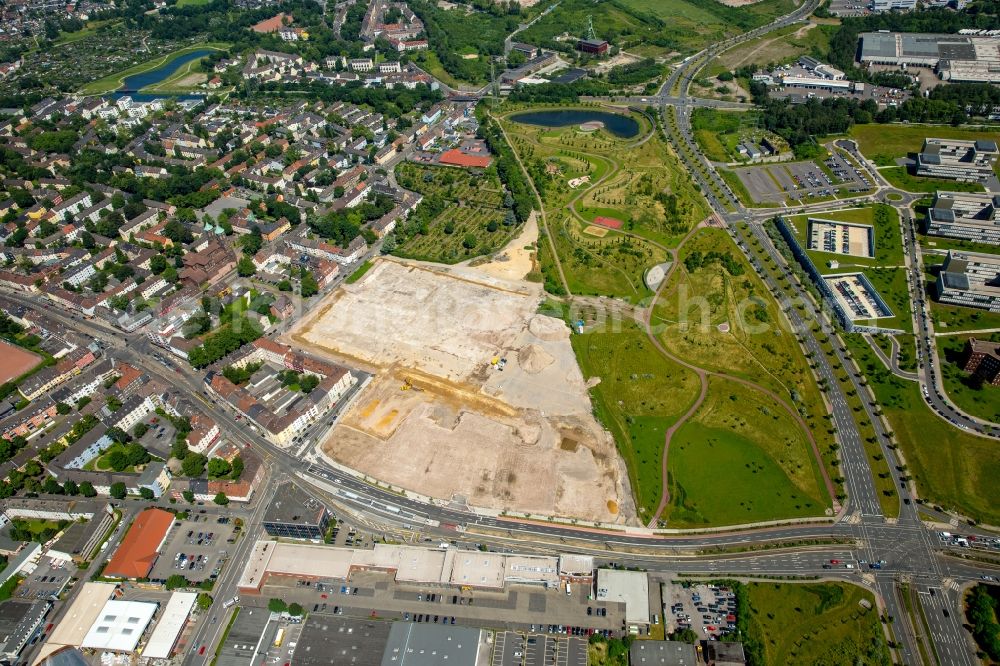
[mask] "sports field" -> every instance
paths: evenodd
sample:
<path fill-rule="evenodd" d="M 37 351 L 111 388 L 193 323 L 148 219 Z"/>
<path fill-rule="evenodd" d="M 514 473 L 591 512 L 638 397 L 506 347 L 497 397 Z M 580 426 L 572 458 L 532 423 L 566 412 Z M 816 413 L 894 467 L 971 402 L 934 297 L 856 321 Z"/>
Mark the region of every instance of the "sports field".
<path fill-rule="evenodd" d="M 891 661 L 882 631 L 873 595 L 862 588 L 844 583 L 812 583 L 806 584 L 750 583 L 747 587 L 751 612 L 746 643 L 747 650 L 760 654 L 766 664 L 816 664 L 889 665 Z"/>
<path fill-rule="evenodd" d="M 0 339 L 0 384 L 6 383 L 23 375 L 38 366 L 44 360 L 38 355 Z"/>

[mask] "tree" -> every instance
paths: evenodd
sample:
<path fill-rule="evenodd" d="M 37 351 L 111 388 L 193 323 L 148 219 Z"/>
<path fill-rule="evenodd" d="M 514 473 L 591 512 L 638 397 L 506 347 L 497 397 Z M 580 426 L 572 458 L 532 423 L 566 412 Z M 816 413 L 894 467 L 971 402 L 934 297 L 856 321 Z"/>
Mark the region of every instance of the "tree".
<path fill-rule="evenodd" d="M 253 261 L 248 256 L 242 256 L 237 263 L 237 272 L 240 277 L 249 277 L 254 275 L 256 271 L 256 267 Z"/>
<path fill-rule="evenodd" d="M 70 413 L 72 409 L 70 405 L 59 401 L 56 405 L 56 410 L 59 415 L 65 415 Z"/>
<path fill-rule="evenodd" d="M 268 603 L 268 608 L 270 612 L 277 613 L 281 613 L 285 612 L 288 608 L 287 604 L 283 600 L 275 598 L 271 598 Z"/>
<path fill-rule="evenodd" d="M 155 275 L 159 275 L 164 272 L 168 265 L 166 257 L 161 254 L 156 254 L 150 260 L 150 271 Z"/>
<path fill-rule="evenodd" d="M 174 574 L 169 576 L 165 583 L 166 590 L 170 591 L 187 586 L 188 582 L 186 578 L 179 574 Z"/>
<path fill-rule="evenodd" d="M 133 435 L 136 439 L 140 439 L 148 432 L 149 428 L 148 424 L 142 423 L 138 423 L 133 429 Z"/>
<path fill-rule="evenodd" d="M 140 496 L 145 500 L 150 501 L 155 499 L 155 494 L 150 488 L 146 487 L 140 487 Z"/>
<path fill-rule="evenodd" d="M 237 456 L 232 459 L 231 465 L 232 469 L 230 475 L 230 479 L 238 482 L 242 475 L 244 468 L 244 462 L 241 456 Z"/>
<path fill-rule="evenodd" d="M 209 609 L 212 605 L 214 600 L 209 594 L 203 593 L 199 593 L 196 601 L 198 608 L 204 611 Z"/>
<path fill-rule="evenodd" d="M 214 503 L 220 506 L 224 506 L 228 505 L 229 501 L 230 501 L 226 494 L 220 491 L 213 499 Z"/>
<path fill-rule="evenodd" d="M 115 472 L 121 472 L 129 467 L 128 457 L 121 449 L 115 449 L 108 454 L 106 458 L 107 463 Z"/>
<path fill-rule="evenodd" d="M 208 473 L 210 478 L 219 478 L 227 475 L 231 473 L 232 467 L 229 462 L 222 458 L 213 458 L 208 462 L 207 467 Z"/>
<path fill-rule="evenodd" d="M 204 455 L 191 452 L 182 460 L 182 470 L 185 476 L 192 477 L 201 477 L 204 473 L 207 459 Z"/>
<path fill-rule="evenodd" d="M 88 498 L 93 497 L 97 495 L 96 491 L 93 486 L 89 481 L 84 481 L 79 484 L 79 491 L 81 495 Z"/>
<path fill-rule="evenodd" d="M 288 613 L 293 616 L 299 616 L 303 615 L 304 611 L 303 607 L 299 604 L 294 602 L 288 606 Z"/>
<path fill-rule="evenodd" d="M 109 493 L 112 498 L 121 500 L 125 498 L 127 494 L 127 488 L 123 482 L 115 482 L 110 486 Z"/>
<path fill-rule="evenodd" d="M 317 282 L 311 271 L 304 270 L 301 279 L 301 296 L 305 298 L 310 297 L 318 293 L 319 287 Z"/>
<path fill-rule="evenodd" d="M 79 486 L 72 480 L 67 480 L 63 487 L 65 494 L 69 496 L 75 496 L 80 493 Z"/>
<path fill-rule="evenodd" d="M 133 466 L 140 465 L 147 463 L 152 458 L 142 445 L 136 442 L 132 442 L 126 446 L 125 455 L 129 464 Z"/>
<path fill-rule="evenodd" d="M 42 489 L 45 493 L 61 495 L 65 492 L 63 488 L 54 477 L 49 476 L 42 485 Z"/>
<path fill-rule="evenodd" d="M 469 233 L 465 235 L 462 243 L 463 247 L 470 250 L 476 247 L 477 242 L 474 234 Z"/>
<path fill-rule="evenodd" d="M 278 290 L 282 292 L 288 292 L 292 290 L 292 285 L 290 281 L 286 279 L 282 279 L 277 285 Z"/>
<path fill-rule="evenodd" d="M 193 492 L 189 490 L 184 490 L 182 493 L 183 498 L 190 503 L 195 503 L 195 496 Z"/>

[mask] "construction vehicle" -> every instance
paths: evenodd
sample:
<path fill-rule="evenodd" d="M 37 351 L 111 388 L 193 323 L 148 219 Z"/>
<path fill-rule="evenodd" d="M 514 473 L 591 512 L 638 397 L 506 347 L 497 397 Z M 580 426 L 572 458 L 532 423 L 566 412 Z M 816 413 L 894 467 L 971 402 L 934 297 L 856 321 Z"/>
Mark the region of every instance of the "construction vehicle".
<path fill-rule="evenodd" d="M 409 378 L 405 378 L 402 387 L 401 385 L 401 390 L 406 391 L 413 389 L 416 393 L 425 390 L 419 387 L 414 386 Z"/>

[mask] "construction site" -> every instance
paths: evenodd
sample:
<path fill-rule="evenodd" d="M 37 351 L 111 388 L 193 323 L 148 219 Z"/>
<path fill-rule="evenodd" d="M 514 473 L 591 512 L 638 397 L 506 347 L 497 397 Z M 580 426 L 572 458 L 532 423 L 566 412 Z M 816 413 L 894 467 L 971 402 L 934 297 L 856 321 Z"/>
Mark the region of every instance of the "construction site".
<path fill-rule="evenodd" d="M 540 513 L 604 522 L 633 523 L 635 514 L 624 466 L 611 436 L 594 420 L 587 387 L 570 345 L 570 328 L 561 320 L 536 313 L 543 296 L 540 284 L 498 278 L 468 266 L 445 267 L 382 257 L 359 282 L 339 288 L 287 334 L 286 341 L 311 352 L 366 367 L 375 375 L 319 449 L 319 454 L 381 480 L 434 498 L 463 500 L 472 505 L 522 513 Z"/>

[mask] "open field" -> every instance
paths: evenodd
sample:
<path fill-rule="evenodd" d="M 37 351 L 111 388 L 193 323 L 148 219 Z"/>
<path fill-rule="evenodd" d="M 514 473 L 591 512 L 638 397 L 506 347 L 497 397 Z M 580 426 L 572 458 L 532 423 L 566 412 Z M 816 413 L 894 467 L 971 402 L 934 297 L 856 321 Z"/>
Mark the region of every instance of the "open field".
<path fill-rule="evenodd" d="M 890 656 L 886 645 L 873 595 L 865 589 L 845 583 L 810 583 L 806 584 L 750 583 L 747 588 L 751 613 L 748 632 L 753 642 L 760 644 L 767 664 L 834 664 L 881 665 L 890 663 Z"/>
<path fill-rule="evenodd" d="M 0 339 L 0 353 L 3 357 L 0 361 L 0 384 L 6 383 L 19 377 L 32 370 L 42 363 L 43 357 Z"/>
<path fill-rule="evenodd" d="M 905 191 L 918 193 L 922 192 L 933 193 L 939 190 L 966 192 L 983 192 L 985 188 L 980 183 L 961 182 L 954 180 L 911 175 L 904 166 L 879 168 L 879 172 L 892 186 Z"/>
<path fill-rule="evenodd" d="M 435 205 L 441 211 L 431 219 L 424 219 L 420 206 L 408 221 L 402 223 L 396 235 L 399 242 L 392 254 L 407 258 L 444 263 L 456 263 L 473 257 L 492 253 L 505 244 L 516 232 L 516 226 L 504 222 L 516 222 L 512 212 L 503 206 L 503 189 L 493 167 L 478 175 L 464 169 L 423 165 L 404 162 L 397 167 L 396 175 L 401 186 L 424 195 L 428 206 Z"/>
<path fill-rule="evenodd" d="M 783 152 L 788 150 L 787 144 L 775 134 L 756 128 L 756 112 L 730 112 L 707 108 L 698 108 L 693 111 L 691 120 L 696 139 L 702 149 L 711 160 L 723 162 L 747 161 L 747 157 L 739 153 L 736 145 L 745 140 L 751 140 L 758 144 L 765 137 Z"/>
<path fill-rule="evenodd" d="M 725 233 L 716 229 L 704 229 L 689 240 L 681 254 L 682 265 L 662 293 L 653 313 L 652 322 L 663 345 L 676 356 L 699 367 L 754 382 L 774 392 L 802 416 L 816 440 L 829 476 L 838 476 L 834 464 L 833 439 L 828 430 L 825 404 L 795 336 L 784 327 L 776 303 Z M 796 469 L 810 469 L 808 476 L 813 479 L 818 469 L 807 435 L 797 426 L 796 453 L 786 450 L 783 456 L 795 461 Z M 781 438 L 770 438 L 766 421 L 758 421 L 756 425 L 745 425 L 740 433 L 768 451 Z M 770 405 L 766 409 L 773 420 L 788 419 L 788 414 L 781 406 Z M 714 261 L 704 259 L 712 252 L 721 253 L 721 258 Z M 735 393 L 728 388 L 719 392 L 727 396 Z M 699 265 L 691 256 L 703 258 Z M 814 505 L 813 514 L 821 513 Z M 825 488 L 818 496 L 825 496 Z"/>
<path fill-rule="evenodd" d="M 475 505 L 522 512 L 552 514 L 612 522 L 628 521 L 635 517 L 625 475 L 611 438 L 594 419 L 585 381 L 574 358 L 569 329 L 563 321 L 535 313 L 542 294 L 537 284 L 500 281 L 466 266 L 443 269 L 380 258 L 362 279 L 333 293 L 287 336 L 292 343 L 311 351 L 376 369 L 376 379 L 358 398 L 320 451 L 325 455 L 386 482 L 435 497 L 450 499 L 457 494 Z M 491 360 L 507 359 L 502 371 Z"/>
<path fill-rule="evenodd" d="M 935 415 L 923 401 L 918 384 L 897 378 L 888 371 L 860 335 L 846 335 L 845 339 L 852 355 L 867 378 L 892 428 L 908 466 L 908 472 L 916 481 L 919 496 L 931 504 L 936 504 L 993 525 L 1000 525 L 1000 486 L 994 482 L 1000 473 L 1000 450 L 993 441 L 972 435 L 953 426 Z"/>
<path fill-rule="evenodd" d="M 155 59 L 134 66 L 121 72 L 114 73 L 87 84 L 81 88 L 80 93 L 87 95 L 93 95 L 111 92 L 121 87 L 125 78 L 161 67 L 186 54 L 203 49 L 225 50 L 229 45 L 225 43 L 203 43 L 177 50 Z"/>
<path fill-rule="evenodd" d="M 651 518 L 659 503 L 662 485 L 661 459 L 665 432 L 690 406 L 698 395 L 699 385 L 696 374 L 666 358 L 656 350 L 638 324 L 624 316 L 616 327 L 599 319 L 596 309 L 583 307 L 573 317 L 585 320 L 585 334 L 572 336 L 571 341 L 582 372 L 587 379 L 597 418 L 614 436 L 620 453 L 626 463 L 640 518 L 645 522 Z"/>
<path fill-rule="evenodd" d="M 712 61 L 707 68 L 707 73 L 712 76 L 722 71 L 731 71 L 748 64 L 784 63 L 803 55 L 819 56 L 826 53 L 829 43 L 829 38 L 835 28 L 831 26 L 825 26 L 809 23 L 805 25 L 795 24 L 743 43 L 723 53 Z"/>
<path fill-rule="evenodd" d="M 1000 423 L 1000 387 L 985 384 L 961 369 L 966 357 L 965 350 L 966 341 L 973 336 L 981 340 L 1000 341 L 1000 333 L 975 335 L 960 335 L 935 338 L 941 363 L 941 374 L 947 395 L 962 411 L 993 422 Z"/>
<path fill-rule="evenodd" d="M 182 94 L 200 90 L 199 86 L 208 80 L 208 74 L 202 70 L 200 58 L 186 63 L 158 84 L 141 89 L 142 93 Z"/>
<path fill-rule="evenodd" d="M 1000 127 L 957 127 L 937 125 L 905 124 L 854 124 L 850 131 L 850 137 L 857 142 L 862 153 L 869 159 L 881 166 L 890 166 L 895 164 L 895 160 L 919 151 L 926 137 L 967 139 L 986 138 L 1000 141 Z"/>
<path fill-rule="evenodd" d="M 693 417 L 675 434 L 669 453 L 671 505 L 663 517 L 670 527 L 736 524 L 820 515 L 830 506 L 816 463 L 799 427 L 774 400 L 741 384 L 713 376 L 709 384 L 709 396 Z"/>

